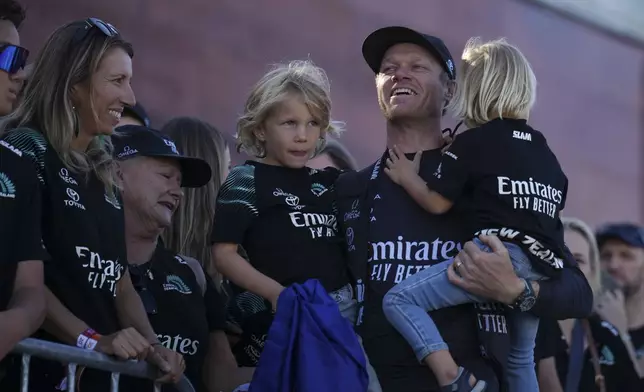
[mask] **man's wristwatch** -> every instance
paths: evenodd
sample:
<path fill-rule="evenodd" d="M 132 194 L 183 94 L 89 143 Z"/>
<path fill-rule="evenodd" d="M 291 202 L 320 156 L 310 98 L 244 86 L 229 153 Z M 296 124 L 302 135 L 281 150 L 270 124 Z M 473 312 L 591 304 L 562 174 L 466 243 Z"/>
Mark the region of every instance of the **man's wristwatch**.
<path fill-rule="evenodd" d="M 536 301 L 536 296 L 533 289 L 530 281 L 526 279 L 521 279 L 524 283 L 524 289 L 515 300 L 509 307 L 523 312 L 529 311 L 534 305 Z"/>

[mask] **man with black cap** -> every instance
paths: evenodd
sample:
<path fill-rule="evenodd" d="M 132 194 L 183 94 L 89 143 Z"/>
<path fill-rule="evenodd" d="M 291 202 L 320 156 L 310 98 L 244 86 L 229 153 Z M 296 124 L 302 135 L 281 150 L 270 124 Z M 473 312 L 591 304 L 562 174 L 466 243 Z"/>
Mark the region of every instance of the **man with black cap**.
<path fill-rule="evenodd" d="M 483 241 L 494 251 L 487 254 L 471 243 L 461 246 L 457 239 L 463 238 L 464 222 L 455 221 L 453 212 L 442 215 L 429 215 L 383 173 L 387 152 L 377 162 L 359 172 L 350 172 L 341 176 L 337 183 L 339 216 L 344 229 L 351 272 L 357 282 L 356 292 L 360 303 L 358 326 L 367 354 L 377 373 L 384 392 L 423 392 L 442 391 L 431 372 L 417 361 L 410 347 L 386 320 L 382 310 L 382 299 L 389 289 L 413 273 L 454 256 L 459 250 L 459 275 L 450 267 L 449 274 L 452 282 L 473 293 L 490 298 L 496 303 L 477 305 L 464 305 L 433 312 L 433 318 L 456 361 L 488 384 L 487 391 L 499 391 L 509 346 L 503 304 L 552 318 L 574 318 L 588 316 L 592 306 L 592 292 L 582 273 L 576 268 L 567 269 L 560 278 L 546 282 L 530 282 L 518 278 L 514 272 L 505 248 L 497 237 L 483 237 Z M 387 149 L 397 146 L 411 159 L 416 152 L 423 150 L 420 171 L 420 176 L 430 176 L 437 170 L 444 144 L 441 123 L 446 107 L 454 92 L 456 71 L 452 56 L 441 39 L 403 27 L 385 27 L 370 34 L 363 43 L 362 52 L 367 63 L 376 75 L 376 88 L 379 105 L 386 120 Z"/>
<path fill-rule="evenodd" d="M 609 275 L 614 283 L 623 293 L 623 303 L 614 305 L 624 307 L 626 311 L 627 325 L 640 368 L 644 368 L 644 228 L 638 225 L 630 223 L 611 223 L 601 227 L 596 234 L 603 271 Z M 607 306 L 600 302 L 599 306 Z"/>

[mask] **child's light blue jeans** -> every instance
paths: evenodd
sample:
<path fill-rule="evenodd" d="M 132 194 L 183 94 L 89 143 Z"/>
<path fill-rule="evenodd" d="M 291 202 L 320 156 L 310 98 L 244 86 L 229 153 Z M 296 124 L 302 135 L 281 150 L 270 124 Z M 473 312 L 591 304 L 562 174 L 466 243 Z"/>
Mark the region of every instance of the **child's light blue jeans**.
<path fill-rule="evenodd" d="M 392 288 L 383 298 L 383 310 L 388 320 L 407 341 L 411 346 L 420 362 L 428 355 L 436 351 L 448 349 L 432 319 L 426 312 L 467 303 L 489 303 L 489 299 L 476 296 L 454 285 L 448 280 L 447 269 L 454 259 L 429 267 L 411 276 Z M 507 314 L 510 331 L 511 346 L 507 366 L 507 379 L 510 392 L 535 392 L 539 391 L 535 370 L 533 354 L 539 319 L 530 313 L 516 310 Z M 519 277 L 531 280 L 540 280 L 546 277 L 532 270 L 530 259 L 518 245 L 512 243 L 504 242 L 515 270 Z M 477 239 L 472 240 L 483 250 L 491 252 L 490 248 Z"/>

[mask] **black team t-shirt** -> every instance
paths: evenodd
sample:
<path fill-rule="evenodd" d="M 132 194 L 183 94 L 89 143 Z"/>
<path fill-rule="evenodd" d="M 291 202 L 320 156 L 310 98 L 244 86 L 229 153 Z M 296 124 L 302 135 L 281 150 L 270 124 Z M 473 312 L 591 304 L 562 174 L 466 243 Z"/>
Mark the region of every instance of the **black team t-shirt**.
<path fill-rule="evenodd" d="M 44 260 L 48 258 L 47 254 L 42 245 L 41 226 L 41 191 L 37 176 L 33 166 L 21 150 L 4 140 L 0 140 L 0 267 L 0 311 L 6 310 L 13 291 L 18 262 L 32 260 Z"/>
<path fill-rule="evenodd" d="M 295 169 L 249 161 L 245 165 L 234 167 L 219 191 L 212 235 L 212 243 L 232 243 L 241 244 L 247 253 L 250 263 L 260 272 L 286 286 L 295 283 L 302 283 L 311 278 L 317 278 L 328 292 L 334 291 L 349 283 L 343 240 L 339 237 L 335 211 L 333 184 L 339 172 L 334 169 L 319 170 L 307 168 Z"/>
<path fill-rule="evenodd" d="M 644 357 L 644 326 L 641 327 L 629 330 L 629 332 L 635 352 L 636 357 L 639 362 Z M 640 380 L 641 389 L 639 390 L 644 390 L 644 378 Z"/>
<path fill-rule="evenodd" d="M 182 354 L 186 363 L 185 375 L 191 381 L 197 392 L 203 392 L 207 390 L 203 381 L 203 369 L 209 347 L 209 336 L 212 332 L 225 330 L 226 325 L 224 303 L 211 278 L 204 272 L 206 280 L 205 293 L 198 282 L 193 269 L 185 257 L 168 251 L 160 241 L 150 262 L 129 267 L 134 287 L 140 294 L 151 324 L 161 344 L 167 348 Z M 121 391 L 125 392 L 152 391 L 152 381 L 122 377 Z M 177 391 L 172 385 L 163 386 L 163 392 Z"/>
<path fill-rule="evenodd" d="M 629 330 L 629 332 L 635 352 L 638 359 L 644 358 L 644 326 L 641 327 Z"/>
<path fill-rule="evenodd" d="M 392 182 L 382 171 L 378 162 L 372 169 L 370 184 L 374 187 L 368 239 L 370 248 L 368 266 L 361 277 L 359 271 L 352 270 L 358 280 L 357 293 L 361 308 L 358 315 L 359 332 L 370 361 L 377 373 L 384 392 L 433 392 L 439 390 L 435 378 L 428 367 L 418 362 L 410 346 L 385 318 L 382 308 L 383 296 L 394 286 L 409 276 L 427 267 L 454 257 L 463 246 L 459 241 L 463 238 L 463 221 L 458 219 L 457 207 L 443 215 L 433 215 L 426 212 L 399 186 Z M 468 304 L 434 311 L 431 315 L 457 362 L 475 373 L 478 377 L 491 381 L 490 391 L 497 391 L 496 378 L 490 365 L 482 356 L 480 341 L 481 334 L 500 343 L 496 347 L 509 347 L 504 309 L 492 304 L 473 305 Z M 355 199 L 350 210 L 341 212 L 349 252 L 355 252 L 358 246 L 365 246 L 353 242 L 358 236 L 358 221 L 361 217 L 361 200 Z M 441 150 L 432 150 L 423 152 L 420 172 L 421 176 L 432 175 L 441 159 Z"/>
<path fill-rule="evenodd" d="M 633 363 L 630 359 L 628 352 L 616 328 L 611 324 L 593 314 L 588 320 L 598 354 L 600 367 L 605 379 L 606 388 L 607 392 L 641 392 L 643 385 L 637 374 Z M 542 359 L 554 356 L 560 384 L 565 387 L 569 363 L 569 346 L 557 320 L 549 319 L 541 319 L 537 336 L 535 350 L 535 360 L 537 364 Z M 583 364 L 578 391 L 589 392 L 600 392 L 595 382 L 595 373 L 590 352 L 587 348 L 583 355 Z"/>
<path fill-rule="evenodd" d="M 36 176 L 38 187 L 42 193 L 40 198 L 32 195 L 33 200 L 42 200 L 41 232 L 43 244 L 50 257 L 44 264 L 46 285 L 71 312 L 99 333 L 106 335 L 120 330 L 115 304 L 116 285 L 125 272 L 126 255 L 123 212 L 118 200 L 106 193 L 104 185 L 93 174 L 86 177 L 66 168 L 56 152 L 42 134 L 32 129 L 22 128 L 8 132 L 2 140 L 21 152 L 32 165 L 32 175 Z M 30 389 L 48 391 L 61 381 L 65 373 L 62 365 L 32 358 Z M 88 380 L 92 380 L 96 373 L 86 369 L 81 386 Z M 48 340 L 59 341 L 49 334 L 39 331 L 36 337 Z M 109 375 L 102 374 L 102 378 L 109 381 Z M 3 171 L 10 169 L 3 164 Z"/>
<path fill-rule="evenodd" d="M 499 235 L 503 241 L 518 243 L 533 260 L 533 265 L 542 273 L 553 276 L 556 270 L 563 268 L 564 251 L 563 228 L 558 215 L 565 205 L 568 181 L 556 157 L 549 147 L 543 134 L 530 127 L 525 120 L 495 119 L 479 127 L 468 130 L 457 136 L 432 174 L 423 178 L 427 181 L 430 189 L 459 204 L 469 219 L 463 222 L 469 229 L 469 238 L 479 234 Z"/>

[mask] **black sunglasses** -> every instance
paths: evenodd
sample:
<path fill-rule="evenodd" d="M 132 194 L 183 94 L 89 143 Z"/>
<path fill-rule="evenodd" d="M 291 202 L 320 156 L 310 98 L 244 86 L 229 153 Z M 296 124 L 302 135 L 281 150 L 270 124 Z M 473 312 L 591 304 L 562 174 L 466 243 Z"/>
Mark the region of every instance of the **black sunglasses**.
<path fill-rule="evenodd" d="M 129 267 L 132 284 L 139 295 L 143 304 L 146 313 L 151 314 L 157 314 L 157 304 L 152 292 L 150 292 L 147 286 L 147 273 L 144 272 L 137 268 L 133 268 L 133 266 Z"/>
<path fill-rule="evenodd" d="M 114 26 L 97 18 L 87 18 L 84 22 L 82 26 L 80 26 L 74 35 L 72 39 L 72 44 L 75 45 L 79 43 L 85 39 L 89 35 L 90 31 L 95 28 L 101 31 L 105 36 L 109 37 L 113 37 L 119 35 L 119 33 Z"/>
<path fill-rule="evenodd" d="M 8 44 L 0 47 L 0 70 L 4 71 L 10 74 L 14 74 L 25 67 L 29 54 L 28 50 L 22 47 L 14 45 Z"/>

